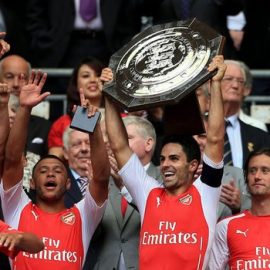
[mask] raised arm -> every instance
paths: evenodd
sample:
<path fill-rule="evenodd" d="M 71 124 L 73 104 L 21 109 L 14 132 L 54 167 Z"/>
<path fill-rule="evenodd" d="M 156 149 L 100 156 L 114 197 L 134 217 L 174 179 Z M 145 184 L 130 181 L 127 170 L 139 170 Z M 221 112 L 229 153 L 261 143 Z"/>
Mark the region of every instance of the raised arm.
<path fill-rule="evenodd" d="M 32 108 L 38 104 L 47 97 L 51 93 L 47 92 L 41 94 L 41 91 L 45 83 L 48 74 L 39 71 L 37 72 L 32 72 L 29 81 L 21 88 L 20 97 L 20 105 L 16 115 L 14 123 L 10 131 L 5 151 L 5 156 L 3 178 L 3 185 L 5 190 L 9 189 L 18 183 L 22 179 L 23 175 L 23 169 L 24 163 L 23 156 L 26 142 L 28 125 L 31 112 Z M 21 78 L 21 83 L 23 83 L 23 78 Z"/>
<path fill-rule="evenodd" d="M 120 115 L 118 109 L 114 103 L 106 96 L 105 99 L 105 116 L 106 128 L 108 135 L 111 147 L 116 159 L 120 170 L 128 160 L 132 154 L 132 151 L 129 146 L 127 133 Z M 102 71 L 101 78 L 102 82 L 107 82 L 111 80 L 113 76 L 111 69 L 106 68 Z"/>
<path fill-rule="evenodd" d="M 5 147 L 7 139 L 9 132 L 9 125 L 8 104 L 10 92 L 8 88 L 7 84 L 4 84 L 0 83 L 0 117 L 1 121 L 0 130 L 0 179 L 2 178 L 3 168 L 4 157 Z M 5 32 L 0 32 L 0 58 L 7 52 L 9 51 L 10 47 L 10 45 L 5 41 L 2 39 L 6 36 Z"/>
<path fill-rule="evenodd" d="M 89 185 L 89 190 L 92 196 L 98 205 L 102 205 L 108 196 L 108 185 L 110 174 L 110 166 L 107 153 L 106 147 L 103 138 L 102 131 L 98 122 L 93 133 L 89 135 L 90 145 L 90 149 L 91 165 L 88 166 L 92 166 L 92 177 L 87 177 L 91 179 Z M 80 91 L 81 106 L 88 107 L 88 115 L 89 117 L 93 116 L 97 108 L 93 107 L 89 102 L 89 101 L 85 99 L 82 88 Z"/>
<path fill-rule="evenodd" d="M 221 81 L 224 75 L 226 68 L 226 66 L 223 61 L 223 56 L 219 55 L 215 56 L 209 66 L 208 70 L 211 71 L 217 69 L 217 74 L 211 79 L 210 84 L 210 106 L 208 119 L 207 140 L 204 152 L 213 162 L 218 163 L 222 161 L 223 157 L 224 135 L 225 130 L 224 127 L 224 117 L 222 97 L 221 90 Z"/>
<path fill-rule="evenodd" d="M 0 82 L 0 117 L 1 121 L 0 130 L 0 178 L 2 177 L 3 169 L 3 165 L 5 153 L 5 148 L 9 132 L 9 122 L 8 105 L 10 90 L 9 90 L 7 85 L 5 84 L 1 84 Z"/>

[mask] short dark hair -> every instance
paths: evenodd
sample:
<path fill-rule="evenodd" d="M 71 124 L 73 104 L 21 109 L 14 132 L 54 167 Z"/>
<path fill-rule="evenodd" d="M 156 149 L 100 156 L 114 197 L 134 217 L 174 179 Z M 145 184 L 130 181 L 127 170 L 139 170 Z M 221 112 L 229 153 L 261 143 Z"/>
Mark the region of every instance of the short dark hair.
<path fill-rule="evenodd" d="M 40 158 L 36 164 L 34 166 L 32 172 L 32 177 L 34 177 L 34 173 L 38 164 L 43 160 L 46 159 L 55 159 L 61 162 L 63 165 L 66 171 L 67 174 L 68 172 L 68 168 L 66 164 L 62 159 L 57 156 L 49 154 L 47 155 L 46 155 Z"/>
<path fill-rule="evenodd" d="M 187 160 L 189 162 L 195 159 L 196 160 L 197 160 L 199 164 L 201 159 L 201 154 L 199 146 L 197 142 L 192 136 L 186 135 L 168 135 L 163 138 L 162 145 L 162 149 L 166 144 L 171 143 L 175 143 L 180 145 L 180 147 L 181 145 L 185 154 L 186 154 Z"/>
<path fill-rule="evenodd" d="M 250 161 L 253 157 L 261 155 L 265 155 L 269 157 L 270 157 L 270 148 L 263 148 L 256 150 L 250 153 L 248 157 L 245 162 L 244 167 L 244 177 L 247 184 L 247 182 L 248 169 Z"/>

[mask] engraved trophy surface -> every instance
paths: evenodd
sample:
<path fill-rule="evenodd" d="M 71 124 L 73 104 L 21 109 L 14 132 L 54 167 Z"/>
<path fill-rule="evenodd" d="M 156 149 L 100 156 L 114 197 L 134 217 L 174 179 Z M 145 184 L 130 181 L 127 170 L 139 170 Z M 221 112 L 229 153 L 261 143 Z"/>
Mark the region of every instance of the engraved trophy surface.
<path fill-rule="evenodd" d="M 114 77 L 113 81 L 104 87 L 104 94 L 108 95 L 122 107 L 128 111 L 132 111 L 164 105 L 177 104 L 182 99 L 214 75 L 215 72 L 208 73 L 207 68 L 209 63 L 215 55 L 219 54 L 222 48 L 224 38 L 207 25 L 195 19 L 176 22 L 153 26 L 148 28 L 136 36 L 126 45 L 112 56 L 109 65 L 114 73 Z"/>

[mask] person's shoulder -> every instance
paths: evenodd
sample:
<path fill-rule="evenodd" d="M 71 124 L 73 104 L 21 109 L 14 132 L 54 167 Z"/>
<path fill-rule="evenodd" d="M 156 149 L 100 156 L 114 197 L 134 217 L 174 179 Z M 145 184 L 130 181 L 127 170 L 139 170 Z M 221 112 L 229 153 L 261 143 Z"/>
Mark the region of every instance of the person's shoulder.
<path fill-rule="evenodd" d="M 270 136 L 269 133 L 259 128 L 258 128 L 246 123 L 239 119 L 239 121 L 241 129 L 245 131 L 244 135 L 245 134 L 249 134 L 250 133 L 255 134 L 261 137 L 261 136 L 265 137 L 269 137 L 270 140 Z"/>

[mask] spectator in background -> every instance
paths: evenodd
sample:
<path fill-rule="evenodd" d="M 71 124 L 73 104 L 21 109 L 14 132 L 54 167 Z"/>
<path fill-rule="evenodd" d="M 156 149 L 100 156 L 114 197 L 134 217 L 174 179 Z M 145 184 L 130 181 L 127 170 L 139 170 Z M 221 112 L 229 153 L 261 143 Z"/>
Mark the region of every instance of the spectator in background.
<path fill-rule="evenodd" d="M 63 134 L 66 128 L 70 125 L 73 114 L 73 105 L 80 105 L 80 100 L 79 89 L 82 88 L 84 92 L 85 98 L 90 101 L 91 104 L 97 107 L 101 107 L 103 102 L 102 93 L 100 88 L 99 79 L 103 66 L 96 58 L 88 57 L 83 59 L 80 63 L 73 71 L 69 84 L 67 91 L 67 113 L 59 118 L 53 123 L 48 136 L 48 143 L 49 153 L 57 156 L 63 158 Z"/>
<path fill-rule="evenodd" d="M 132 202 L 132 199 L 123 185 L 122 179 L 118 174 L 118 167 L 116 162 L 112 155 L 110 155 L 112 170 L 109 186 L 109 194 L 108 203 L 102 220 L 93 237 L 89 251 L 93 255 L 88 268 L 86 267 L 83 269 L 93 269 L 97 270 L 114 269 L 122 270 L 129 269 L 138 269 L 138 254 L 140 226 L 140 216 L 136 208 L 133 205 L 127 204 Z M 151 123 L 146 119 L 136 116 L 128 116 L 123 119 L 127 132 L 131 149 L 137 154 L 148 175 L 161 182 L 161 177 L 160 170 L 152 164 L 151 160 L 154 150 L 156 139 L 155 131 Z M 128 202 L 124 199 L 127 198 Z M 119 191 L 121 189 L 121 195 Z"/>
<path fill-rule="evenodd" d="M 50 67 L 73 67 L 79 64 L 80 59 L 87 56 L 92 56 L 98 58 L 107 66 L 111 54 L 127 43 L 136 34 L 141 30 L 141 18 L 142 14 L 151 14 L 153 7 L 162 0 L 103 0 L 93 1 L 93 13 L 86 16 L 85 11 L 80 0 L 49 0 L 45 1 L 35 0 L 28 0 L 27 22 L 26 27 L 30 35 L 31 41 L 32 63 L 37 66 Z"/>
<path fill-rule="evenodd" d="M 214 29 L 219 33 L 226 37 L 226 41 L 224 49 L 224 54 L 225 58 L 237 58 L 237 52 L 235 48 L 227 27 L 227 15 L 235 15 L 243 9 L 242 0 L 226 0 L 222 1 L 216 0 L 203 0 L 205 1 L 197 0 L 165 0 L 160 4 L 155 4 L 153 7 L 153 24 L 165 23 L 180 20 L 184 20 L 195 17 L 201 21 L 207 24 Z"/>
<path fill-rule="evenodd" d="M 19 96 L 21 87 L 22 87 L 21 83 L 28 81 L 31 71 L 31 67 L 30 63 L 23 58 L 17 55 L 10 55 L 0 60 L 0 82 L 7 84 L 10 89 L 12 94 Z M 28 128 L 28 135 L 26 145 L 26 151 L 31 152 L 40 156 L 47 154 L 47 139 L 49 131 L 51 125 L 49 121 L 44 118 L 33 115 L 31 115 Z M 24 80 L 20 80 L 21 75 L 23 75 Z"/>
<path fill-rule="evenodd" d="M 239 62 L 231 60 L 225 60 L 227 67 L 224 77 L 222 80 L 221 87 L 223 99 L 225 117 L 228 123 L 226 130 L 228 136 L 230 147 L 231 156 L 230 161 L 225 161 L 225 165 L 232 165 L 236 167 L 242 168 L 249 153 L 253 151 L 270 145 L 270 137 L 268 133 L 243 122 L 239 118 L 239 114 L 244 97 L 248 95 L 249 91 L 245 86 L 246 79 L 244 70 L 243 69 Z M 230 164 L 226 163 L 230 162 Z"/>
<path fill-rule="evenodd" d="M 70 179 L 71 186 L 69 190 L 65 193 L 65 206 L 68 208 L 72 207 L 75 203 L 79 202 L 84 196 L 85 189 L 87 188 L 88 184 L 91 179 L 88 179 L 92 172 L 91 169 L 91 165 L 89 166 L 88 162 L 90 159 L 90 142 L 88 134 L 80 131 L 69 128 L 67 128 L 63 134 L 64 150 L 64 157 L 67 161 L 68 167 L 68 175 Z"/>

